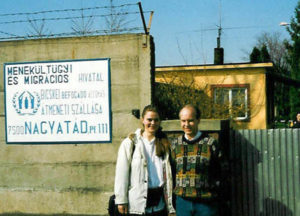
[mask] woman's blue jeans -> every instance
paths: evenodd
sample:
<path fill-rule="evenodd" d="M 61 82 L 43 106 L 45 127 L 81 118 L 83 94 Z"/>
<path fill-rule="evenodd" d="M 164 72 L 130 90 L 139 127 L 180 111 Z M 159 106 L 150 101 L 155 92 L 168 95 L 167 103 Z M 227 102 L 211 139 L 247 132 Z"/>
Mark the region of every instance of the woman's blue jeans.
<path fill-rule="evenodd" d="M 189 200 L 184 199 L 179 196 L 177 196 L 176 199 L 176 216 L 216 216 L 218 215 L 218 211 L 217 204 L 206 203 L 196 202 Z"/>

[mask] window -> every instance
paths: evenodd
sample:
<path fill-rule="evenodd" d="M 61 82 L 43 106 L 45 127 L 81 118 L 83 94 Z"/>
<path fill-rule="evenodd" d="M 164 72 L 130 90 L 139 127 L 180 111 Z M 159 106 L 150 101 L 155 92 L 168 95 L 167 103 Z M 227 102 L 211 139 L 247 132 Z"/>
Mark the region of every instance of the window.
<path fill-rule="evenodd" d="M 248 110 L 249 102 L 249 85 L 215 85 L 213 86 L 212 87 L 213 93 L 214 109 L 213 107 L 215 117 L 224 118 L 232 118 L 238 120 L 244 120 L 249 118 L 249 108 Z"/>

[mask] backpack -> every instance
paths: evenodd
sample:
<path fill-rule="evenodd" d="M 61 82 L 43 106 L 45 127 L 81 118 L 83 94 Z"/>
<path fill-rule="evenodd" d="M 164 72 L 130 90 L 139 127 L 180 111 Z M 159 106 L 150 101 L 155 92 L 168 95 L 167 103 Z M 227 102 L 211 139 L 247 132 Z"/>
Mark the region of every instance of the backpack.
<path fill-rule="evenodd" d="M 110 196 L 108 203 L 108 214 L 111 216 L 115 216 L 120 215 L 120 214 L 117 208 L 116 209 L 115 198 L 115 194 L 114 194 Z M 135 145 L 133 141 L 135 137 L 134 138 L 135 134 L 130 134 L 129 137 L 132 142 L 131 143 L 132 147 L 131 160 L 133 155 L 135 149 Z M 130 170 L 129 171 L 130 173 Z"/>

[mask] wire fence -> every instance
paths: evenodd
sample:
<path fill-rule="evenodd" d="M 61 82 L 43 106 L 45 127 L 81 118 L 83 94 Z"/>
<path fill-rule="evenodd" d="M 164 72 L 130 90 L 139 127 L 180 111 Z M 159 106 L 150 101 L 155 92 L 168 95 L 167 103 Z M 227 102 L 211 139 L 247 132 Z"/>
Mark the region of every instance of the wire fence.
<path fill-rule="evenodd" d="M 81 36 L 89 36 L 110 34 L 131 33 L 140 33 L 144 32 L 143 20 L 141 14 L 145 17 L 145 19 L 149 18 L 151 11 L 143 11 L 142 14 L 139 7 L 139 3 L 116 5 L 111 4 L 109 5 L 81 8 L 74 8 L 55 10 L 49 10 L 29 12 L 10 13 L 0 14 L 0 41 L 45 38 Z"/>

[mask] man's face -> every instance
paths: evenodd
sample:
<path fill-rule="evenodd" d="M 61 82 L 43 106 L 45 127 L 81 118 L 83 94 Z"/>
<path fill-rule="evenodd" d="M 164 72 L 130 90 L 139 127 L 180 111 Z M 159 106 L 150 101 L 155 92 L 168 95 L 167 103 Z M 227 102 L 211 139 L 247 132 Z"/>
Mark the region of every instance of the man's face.
<path fill-rule="evenodd" d="M 300 113 L 298 113 L 296 117 L 298 122 L 300 122 Z"/>
<path fill-rule="evenodd" d="M 195 137 L 198 131 L 198 125 L 200 121 L 199 119 L 196 119 L 196 113 L 194 109 L 190 107 L 188 107 L 182 109 L 179 116 L 180 116 L 181 127 L 184 132 L 189 139 Z"/>

